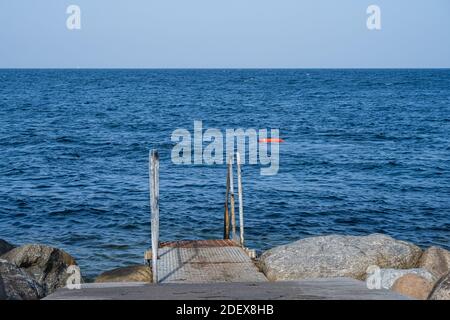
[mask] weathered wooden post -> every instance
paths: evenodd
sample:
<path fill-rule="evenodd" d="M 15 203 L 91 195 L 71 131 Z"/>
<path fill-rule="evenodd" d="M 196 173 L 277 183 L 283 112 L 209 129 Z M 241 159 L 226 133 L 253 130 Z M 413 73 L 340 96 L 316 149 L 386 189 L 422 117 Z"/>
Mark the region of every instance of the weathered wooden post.
<path fill-rule="evenodd" d="M 238 151 L 236 154 L 237 162 L 237 166 L 238 184 L 238 188 L 239 208 L 239 220 L 240 227 L 239 225 L 240 235 L 240 243 L 243 248 L 244 244 L 244 227 L 243 206 L 243 192 L 242 187 L 241 166 L 241 161 L 240 154 Z"/>
<path fill-rule="evenodd" d="M 151 218 L 151 232 L 152 254 L 152 267 L 153 283 L 158 283 L 158 277 L 157 262 L 158 258 L 159 236 L 159 156 L 157 150 L 152 150 L 149 156 L 150 176 L 149 174 L 150 194 Z"/>
<path fill-rule="evenodd" d="M 224 239 L 229 239 L 229 235 L 230 233 L 229 228 L 230 224 L 229 217 L 229 210 L 228 206 L 229 200 L 230 180 L 230 176 L 229 167 L 227 167 L 226 189 L 225 199 L 224 210 Z"/>
<path fill-rule="evenodd" d="M 232 237 L 233 241 L 236 237 L 236 227 L 235 206 L 234 186 L 233 175 L 233 157 L 232 155 L 229 159 L 229 163 L 228 172 L 230 179 L 230 195 L 231 215 L 231 219 Z"/>

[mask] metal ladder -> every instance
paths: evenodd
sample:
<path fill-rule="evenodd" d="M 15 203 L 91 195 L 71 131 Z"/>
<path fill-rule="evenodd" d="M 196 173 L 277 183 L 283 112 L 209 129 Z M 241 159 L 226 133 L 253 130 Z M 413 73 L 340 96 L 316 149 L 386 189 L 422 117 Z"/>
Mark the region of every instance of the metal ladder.
<path fill-rule="evenodd" d="M 239 244 L 252 259 L 255 255 L 254 250 L 250 250 L 244 247 L 244 228 L 243 205 L 243 196 L 241 166 L 241 158 L 239 152 L 236 152 L 236 160 L 238 193 L 239 209 L 239 237 L 236 233 L 235 200 L 234 191 L 233 164 L 234 160 L 232 156 L 227 160 L 226 197 L 224 207 L 224 233 L 223 238 L 226 240 L 230 239 L 230 233 L 233 241 Z M 159 167 L 159 155 L 157 150 L 151 150 L 149 154 L 149 179 L 150 197 L 151 219 L 151 251 L 146 251 L 144 258 L 147 262 L 151 260 L 153 283 L 158 283 L 158 253 L 160 244 L 159 239 Z"/>

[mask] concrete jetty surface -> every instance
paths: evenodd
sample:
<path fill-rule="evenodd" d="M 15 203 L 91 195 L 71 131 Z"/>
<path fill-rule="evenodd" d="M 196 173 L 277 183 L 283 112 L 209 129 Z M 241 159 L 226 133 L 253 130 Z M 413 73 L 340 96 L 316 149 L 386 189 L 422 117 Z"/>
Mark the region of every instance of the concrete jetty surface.
<path fill-rule="evenodd" d="M 49 300 L 404 300 L 409 299 L 388 290 L 369 290 L 364 282 L 348 278 L 328 278 L 296 281 L 262 282 L 194 283 L 171 283 L 163 284 L 133 283 L 117 283 L 83 284 L 80 289 L 74 289 L 70 290 L 66 288 L 59 289 L 44 299 Z"/>

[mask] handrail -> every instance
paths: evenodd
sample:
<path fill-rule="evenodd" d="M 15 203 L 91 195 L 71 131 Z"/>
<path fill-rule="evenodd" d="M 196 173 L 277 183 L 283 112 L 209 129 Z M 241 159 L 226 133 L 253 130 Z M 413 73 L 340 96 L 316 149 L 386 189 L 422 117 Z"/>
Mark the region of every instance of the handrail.
<path fill-rule="evenodd" d="M 151 235 L 152 257 L 152 269 L 153 283 L 158 283 L 158 275 L 157 262 L 158 258 L 159 238 L 159 156 L 157 150 L 152 150 L 149 156 L 149 176 L 150 196 L 151 218 Z"/>
<path fill-rule="evenodd" d="M 231 220 L 232 240 L 236 239 L 236 227 L 235 206 L 235 198 L 234 191 L 233 170 L 233 162 L 231 157 L 230 160 L 229 165 L 230 185 L 230 195 L 231 215 Z"/>
<path fill-rule="evenodd" d="M 242 187 L 241 166 L 241 162 L 240 153 L 238 152 L 236 153 L 237 163 L 237 167 L 238 185 L 238 189 L 239 209 L 239 221 L 240 239 L 240 243 L 243 248 L 244 245 L 244 218 L 243 213 L 244 215 L 243 208 L 243 191 Z"/>
<path fill-rule="evenodd" d="M 236 228 L 235 205 L 234 191 L 233 170 L 233 155 L 228 160 L 227 167 L 226 198 L 224 208 L 224 239 L 229 239 L 230 233 L 230 225 L 229 208 L 228 203 L 230 199 L 231 205 L 231 223 L 232 239 L 236 241 Z M 243 192 L 242 185 L 241 164 L 241 160 L 239 152 L 236 153 L 237 167 L 237 177 L 238 189 L 239 211 L 239 229 L 240 233 L 239 240 L 241 246 L 244 246 L 244 229 L 243 206 Z"/>
<path fill-rule="evenodd" d="M 230 235 L 230 224 L 229 211 L 228 202 L 230 187 L 230 182 L 229 165 L 227 168 L 226 188 L 226 190 L 224 208 L 224 234 L 223 238 L 225 239 L 229 239 Z"/>

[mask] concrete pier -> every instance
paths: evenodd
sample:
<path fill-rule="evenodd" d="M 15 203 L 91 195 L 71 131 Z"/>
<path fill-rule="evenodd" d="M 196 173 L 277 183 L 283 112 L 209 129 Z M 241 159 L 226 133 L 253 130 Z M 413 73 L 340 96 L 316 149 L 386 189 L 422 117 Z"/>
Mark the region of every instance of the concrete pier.
<path fill-rule="evenodd" d="M 60 289 L 45 298 L 47 300 L 165 300 L 404 300 L 408 298 L 387 290 L 369 290 L 364 282 L 348 278 L 331 278 L 327 279 L 317 279 L 297 281 L 265 282 L 243 282 L 213 283 L 209 284 L 203 283 L 176 283 L 165 284 L 131 283 L 119 283 L 85 284 L 79 289 L 70 290 L 65 288 Z"/>

